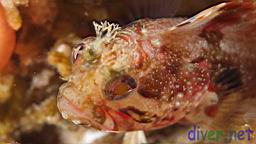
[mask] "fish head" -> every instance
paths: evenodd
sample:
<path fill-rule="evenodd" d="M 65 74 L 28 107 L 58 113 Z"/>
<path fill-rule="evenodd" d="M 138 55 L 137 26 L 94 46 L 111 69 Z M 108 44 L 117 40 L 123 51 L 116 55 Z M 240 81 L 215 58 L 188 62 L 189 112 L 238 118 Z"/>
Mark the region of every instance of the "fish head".
<path fill-rule="evenodd" d="M 143 21 L 134 24 L 128 28 L 122 29 L 116 25 L 107 23 L 95 24 L 96 32 L 97 36 L 87 38 L 80 43 L 74 50 L 73 57 L 72 73 L 69 77 L 67 82 L 60 87 L 58 98 L 58 107 L 63 117 L 72 121 L 77 124 L 85 125 L 89 125 L 102 130 L 115 131 L 151 130 L 167 126 L 175 123 L 181 119 L 201 102 L 201 98 L 208 87 L 209 81 L 209 75 L 207 63 L 203 60 L 198 59 L 193 61 L 188 60 L 189 54 L 180 49 L 165 46 L 158 29 L 153 25 L 158 24 L 154 21 L 147 22 Z M 167 24 L 169 21 L 163 21 L 157 28 Z"/>

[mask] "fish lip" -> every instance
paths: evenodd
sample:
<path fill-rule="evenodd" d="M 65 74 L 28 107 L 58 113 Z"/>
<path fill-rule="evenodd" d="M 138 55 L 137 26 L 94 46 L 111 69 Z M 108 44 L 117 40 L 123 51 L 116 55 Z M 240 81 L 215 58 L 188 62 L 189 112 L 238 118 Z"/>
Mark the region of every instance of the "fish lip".
<path fill-rule="evenodd" d="M 95 121 L 94 121 L 92 117 L 87 117 L 88 114 L 83 110 L 77 106 L 73 103 L 67 97 L 63 96 L 60 97 L 58 97 L 57 104 L 57 106 L 61 114 L 64 119 L 70 120 L 74 123 L 80 125 L 85 125 L 92 126 L 97 129 L 105 130 L 109 130 L 110 129 L 101 124 Z"/>

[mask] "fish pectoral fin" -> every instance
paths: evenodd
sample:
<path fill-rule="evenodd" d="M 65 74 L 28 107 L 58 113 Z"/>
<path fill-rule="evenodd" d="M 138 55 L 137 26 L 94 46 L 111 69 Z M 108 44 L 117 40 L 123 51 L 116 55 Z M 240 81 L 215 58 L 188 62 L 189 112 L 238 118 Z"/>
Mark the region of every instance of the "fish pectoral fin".
<path fill-rule="evenodd" d="M 223 96 L 227 95 L 233 92 L 235 92 L 241 88 L 242 84 L 241 74 L 238 68 L 226 68 L 224 69 L 220 71 L 222 72 L 217 73 L 213 78 L 214 85 L 216 86 L 216 91 L 217 93 L 220 97 Z"/>
<path fill-rule="evenodd" d="M 255 98 L 240 99 L 239 95 L 241 95 L 241 93 L 235 93 L 228 95 L 219 105 L 218 112 L 216 116 L 213 120 L 210 126 L 212 128 L 222 130 L 234 130 L 245 129 L 245 127 L 250 127 L 251 129 L 255 129 L 256 127 L 256 120 L 255 122 L 256 116 L 256 108 L 255 104 L 256 102 L 256 98 L 254 97 Z M 226 125 L 225 126 L 225 127 L 222 126 Z"/>

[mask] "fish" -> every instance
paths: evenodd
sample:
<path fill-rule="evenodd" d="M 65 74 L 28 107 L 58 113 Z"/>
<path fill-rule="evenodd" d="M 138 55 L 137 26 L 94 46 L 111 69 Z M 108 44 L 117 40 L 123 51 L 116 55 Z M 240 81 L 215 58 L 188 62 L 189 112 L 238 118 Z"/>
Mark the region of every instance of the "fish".
<path fill-rule="evenodd" d="M 96 36 L 87 37 L 74 47 L 72 58 L 72 73 L 66 77 L 66 81 L 59 89 L 57 104 L 59 110 L 63 118 L 69 120 L 78 125 L 93 127 L 100 130 L 111 132 L 124 132 L 141 130 L 145 131 L 159 129 L 179 123 L 186 124 L 196 124 L 203 125 L 211 129 L 226 129 L 246 124 L 252 118 L 256 108 L 256 64 L 256 4 L 252 2 L 224 2 L 207 9 L 187 20 L 176 18 L 140 19 L 122 27 L 115 23 L 103 22 L 92 22 L 95 28 Z"/>

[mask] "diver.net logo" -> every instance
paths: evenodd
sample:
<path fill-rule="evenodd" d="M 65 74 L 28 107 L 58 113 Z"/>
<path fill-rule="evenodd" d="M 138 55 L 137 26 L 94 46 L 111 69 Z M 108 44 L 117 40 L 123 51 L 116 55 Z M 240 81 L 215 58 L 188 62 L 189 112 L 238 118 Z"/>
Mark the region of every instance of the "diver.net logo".
<path fill-rule="evenodd" d="M 226 131 L 218 130 L 203 130 L 198 126 L 193 126 L 193 128 L 188 131 L 187 136 L 188 140 L 192 142 L 197 142 L 201 141 L 206 142 L 222 142 L 241 141 L 246 141 L 250 142 L 253 137 L 254 132 L 252 129 L 248 128 L 243 129 L 239 130 L 230 130 Z"/>

